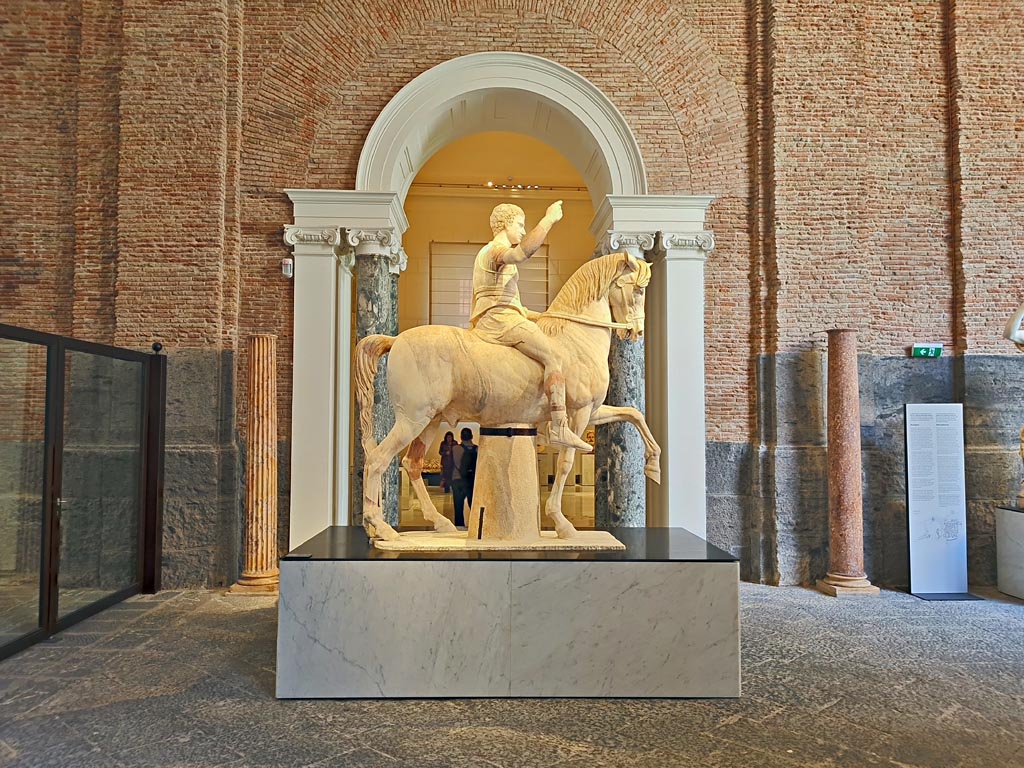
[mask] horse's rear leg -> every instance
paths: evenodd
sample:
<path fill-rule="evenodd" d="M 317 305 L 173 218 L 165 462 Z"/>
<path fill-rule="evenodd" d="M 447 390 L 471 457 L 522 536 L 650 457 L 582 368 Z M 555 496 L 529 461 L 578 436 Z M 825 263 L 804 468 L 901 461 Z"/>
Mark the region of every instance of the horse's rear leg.
<path fill-rule="evenodd" d="M 424 518 L 432 523 L 435 531 L 444 532 L 453 532 L 458 530 L 453 523 L 438 512 L 430 497 L 422 478 L 422 471 L 426 449 L 431 443 L 440 425 L 440 419 L 435 419 L 413 440 L 405 457 L 402 462 L 407 472 L 416 496 L 420 503 Z"/>
<path fill-rule="evenodd" d="M 577 535 L 577 531 L 573 525 L 564 515 L 561 509 L 563 490 L 574 461 L 576 450 L 571 448 L 562 448 L 559 453 L 559 458 L 554 481 L 547 501 L 545 505 L 545 512 L 553 521 L 558 538 L 571 538 Z M 573 414 L 571 420 L 572 427 L 577 434 L 582 434 L 590 418 L 590 408 L 583 408 Z"/>
<path fill-rule="evenodd" d="M 426 423 L 412 422 L 399 415 L 394 426 L 377 447 L 368 452 L 365 459 L 363 493 L 363 512 L 364 526 L 370 538 L 396 539 L 400 535 L 384 520 L 380 503 L 382 475 L 394 457 L 422 431 Z"/>

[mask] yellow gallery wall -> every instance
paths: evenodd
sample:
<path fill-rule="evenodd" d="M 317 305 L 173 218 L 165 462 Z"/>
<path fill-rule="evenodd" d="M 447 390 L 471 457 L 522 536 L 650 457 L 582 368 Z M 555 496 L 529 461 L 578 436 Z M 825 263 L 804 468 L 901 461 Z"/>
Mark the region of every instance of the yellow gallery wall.
<path fill-rule="evenodd" d="M 409 258 L 408 268 L 399 279 L 399 328 L 403 330 L 429 322 L 429 259 L 431 242 L 486 243 L 492 236 L 487 222 L 494 205 L 511 201 L 525 210 L 528 230 L 543 216 L 550 202 L 562 198 L 564 217 L 548 235 L 549 295 L 553 297 L 568 276 L 593 255 L 594 241 L 588 230 L 595 212 L 581 176 L 564 157 L 540 141 L 524 136 L 499 131 L 470 135 L 443 148 L 428 161 L 417 176 L 404 204 L 410 226 L 403 237 L 403 246 Z M 485 187 L 487 181 L 499 184 L 539 185 L 539 190 L 507 191 Z M 529 307 L 539 311 L 546 307 Z"/>

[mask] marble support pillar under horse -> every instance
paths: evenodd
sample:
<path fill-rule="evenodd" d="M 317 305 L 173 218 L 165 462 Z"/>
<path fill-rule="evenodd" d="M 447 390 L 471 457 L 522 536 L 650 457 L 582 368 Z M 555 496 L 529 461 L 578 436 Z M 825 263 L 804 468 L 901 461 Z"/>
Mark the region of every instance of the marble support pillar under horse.
<path fill-rule="evenodd" d="M 276 335 L 255 335 L 248 339 L 248 398 L 246 439 L 244 561 L 241 577 L 228 591 L 233 594 L 265 594 L 277 592 L 279 580 L 278 559 L 278 517 L 277 398 Z"/>
<path fill-rule="evenodd" d="M 392 229 L 348 230 L 347 240 L 355 250 L 356 299 L 356 341 L 375 334 L 396 335 L 398 328 L 397 279 L 407 262 L 398 237 Z M 387 385 L 387 357 L 381 360 L 374 386 L 374 438 L 379 444 L 394 425 L 394 413 Z M 381 507 L 386 521 L 393 526 L 398 526 L 400 485 L 399 457 L 396 457 L 381 477 Z M 359 423 L 356 419 L 352 487 L 353 522 L 358 525 L 362 520 L 363 472 L 365 460 Z"/>
<path fill-rule="evenodd" d="M 494 539 L 516 541 L 528 541 L 540 538 L 541 532 L 536 451 L 536 426 L 516 423 L 480 428 L 474 499 L 467 520 L 468 537 L 475 539 Z"/>
<path fill-rule="evenodd" d="M 878 595 L 880 590 L 867 579 L 864 566 L 862 472 L 856 331 L 849 329 L 833 329 L 828 331 L 828 372 L 827 393 L 829 517 L 830 545 L 828 574 L 824 579 L 817 582 L 818 590 L 833 596 L 852 595 Z"/>
<path fill-rule="evenodd" d="M 627 422 L 596 426 L 595 465 L 595 525 L 600 526 L 646 527 L 646 481 L 644 473 L 644 444 L 636 429 Z M 609 386 L 606 404 L 618 406 L 631 406 L 645 413 L 645 352 L 643 339 L 633 342 L 619 339 L 613 332 L 609 357 Z M 610 232 L 600 245 L 599 255 L 626 251 L 638 259 L 644 259 L 646 252 L 654 249 L 655 233 Z"/>

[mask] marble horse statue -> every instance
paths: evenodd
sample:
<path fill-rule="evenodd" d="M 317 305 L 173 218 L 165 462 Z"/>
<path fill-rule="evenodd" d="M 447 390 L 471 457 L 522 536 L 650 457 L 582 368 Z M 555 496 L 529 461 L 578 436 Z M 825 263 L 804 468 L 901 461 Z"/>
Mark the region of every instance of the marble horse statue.
<path fill-rule="evenodd" d="M 426 519 L 440 532 L 457 530 L 432 504 L 422 477 L 424 454 L 442 422 L 474 421 L 487 426 L 514 423 L 544 424 L 550 421 L 550 406 L 543 380 L 544 366 L 514 348 L 490 343 L 472 330 L 439 325 L 410 328 L 397 336 L 369 335 L 357 343 L 354 360 L 356 397 L 365 454 L 363 512 L 364 527 L 371 538 L 396 539 L 400 535 L 384 520 L 380 503 L 381 475 L 396 455 L 408 446 L 403 462 Z M 566 375 L 565 392 L 569 423 L 577 437 L 589 426 L 626 421 L 637 427 L 645 445 L 645 475 L 660 484 L 660 449 L 641 413 L 633 408 L 604 405 L 609 383 L 608 362 L 611 334 L 634 341 L 643 335 L 645 293 L 651 274 L 650 264 L 622 252 L 593 259 L 579 268 L 567 281 L 547 311 L 536 322 L 549 341 Z M 561 510 L 562 492 L 576 453 L 574 448 L 562 448 L 545 512 L 552 520 L 559 538 L 575 537 L 577 531 Z M 374 382 L 381 356 L 388 354 L 387 383 L 395 413 L 395 425 L 378 445 L 373 438 Z"/>

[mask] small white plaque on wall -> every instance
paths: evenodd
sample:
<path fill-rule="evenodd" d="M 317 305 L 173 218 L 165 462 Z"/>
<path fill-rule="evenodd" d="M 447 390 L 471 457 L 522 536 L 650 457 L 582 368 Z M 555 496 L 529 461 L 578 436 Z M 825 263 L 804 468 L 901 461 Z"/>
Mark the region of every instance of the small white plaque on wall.
<path fill-rule="evenodd" d="M 920 598 L 930 600 L 966 600 L 979 599 L 968 593 L 965 476 L 963 426 L 963 409 L 961 404 L 905 404 L 906 485 L 909 547 L 910 592 Z"/>

